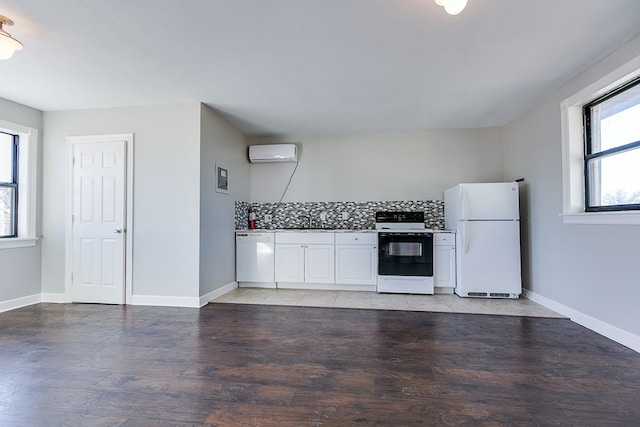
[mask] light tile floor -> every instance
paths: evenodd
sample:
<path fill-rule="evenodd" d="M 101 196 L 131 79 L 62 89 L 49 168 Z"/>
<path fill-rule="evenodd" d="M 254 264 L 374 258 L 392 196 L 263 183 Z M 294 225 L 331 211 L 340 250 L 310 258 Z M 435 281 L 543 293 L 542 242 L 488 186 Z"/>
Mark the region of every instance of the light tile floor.
<path fill-rule="evenodd" d="M 526 298 L 521 298 L 517 300 L 501 299 L 462 298 L 455 295 L 426 295 L 380 294 L 373 292 L 350 291 L 302 290 L 280 289 L 247 288 L 238 288 L 212 301 L 218 303 L 230 303 L 321 307 L 422 311 L 506 315 L 544 317 L 565 317 Z"/>

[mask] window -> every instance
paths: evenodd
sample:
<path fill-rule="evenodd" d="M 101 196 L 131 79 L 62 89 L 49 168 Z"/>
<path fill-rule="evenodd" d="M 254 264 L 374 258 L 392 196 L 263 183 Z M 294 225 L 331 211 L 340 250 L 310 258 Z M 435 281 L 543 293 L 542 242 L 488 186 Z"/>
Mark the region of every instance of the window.
<path fill-rule="evenodd" d="M 0 132 L 0 238 L 17 237 L 18 182 L 18 170 L 17 165 L 18 151 L 18 136 L 7 133 Z"/>
<path fill-rule="evenodd" d="M 608 211 L 640 209 L 640 78 L 636 78 L 584 106 L 585 146 L 585 203 L 586 211 Z"/>
<path fill-rule="evenodd" d="M 9 122 L 0 119 L 0 249 L 34 246 L 36 242 L 37 160 L 37 151 L 38 130 Z"/>
<path fill-rule="evenodd" d="M 640 131 L 638 125 L 640 121 L 640 56 L 636 56 L 568 98 L 561 102 L 563 210 L 561 215 L 565 224 L 640 224 L 640 202 L 637 198 L 640 187 Z"/>

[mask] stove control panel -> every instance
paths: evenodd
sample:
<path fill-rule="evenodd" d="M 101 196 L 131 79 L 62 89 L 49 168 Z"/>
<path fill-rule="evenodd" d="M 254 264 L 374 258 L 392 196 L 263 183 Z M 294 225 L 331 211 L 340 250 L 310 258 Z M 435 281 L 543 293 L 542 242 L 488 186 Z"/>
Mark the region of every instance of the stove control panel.
<path fill-rule="evenodd" d="M 376 213 L 376 223 L 423 223 L 425 219 L 425 214 L 421 211 L 380 211 Z"/>

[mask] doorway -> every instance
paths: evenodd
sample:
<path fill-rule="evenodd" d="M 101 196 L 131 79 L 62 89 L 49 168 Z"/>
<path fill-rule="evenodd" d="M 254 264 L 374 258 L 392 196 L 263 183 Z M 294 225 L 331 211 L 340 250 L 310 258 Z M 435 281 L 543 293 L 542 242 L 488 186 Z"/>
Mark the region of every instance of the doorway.
<path fill-rule="evenodd" d="M 69 169 L 66 260 L 67 268 L 66 301 L 71 302 L 117 304 L 131 303 L 131 285 L 132 213 L 132 172 L 133 134 L 120 135 L 77 136 L 68 138 Z"/>

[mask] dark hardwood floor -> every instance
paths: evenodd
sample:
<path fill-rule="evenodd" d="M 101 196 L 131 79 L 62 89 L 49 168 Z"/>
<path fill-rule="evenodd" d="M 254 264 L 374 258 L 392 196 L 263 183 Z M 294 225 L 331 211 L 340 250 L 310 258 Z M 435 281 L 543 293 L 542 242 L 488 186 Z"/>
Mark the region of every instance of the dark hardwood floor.
<path fill-rule="evenodd" d="M 211 304 L 199 310 L 170 308 L 40 304 L 0 314 L 0 426 L 153 426 L 186 425 L 236 426 L 610 426 L 637 426 L 640 422 L 640 355 L 565 319 L 372 310 L 221 304 Z"/>

